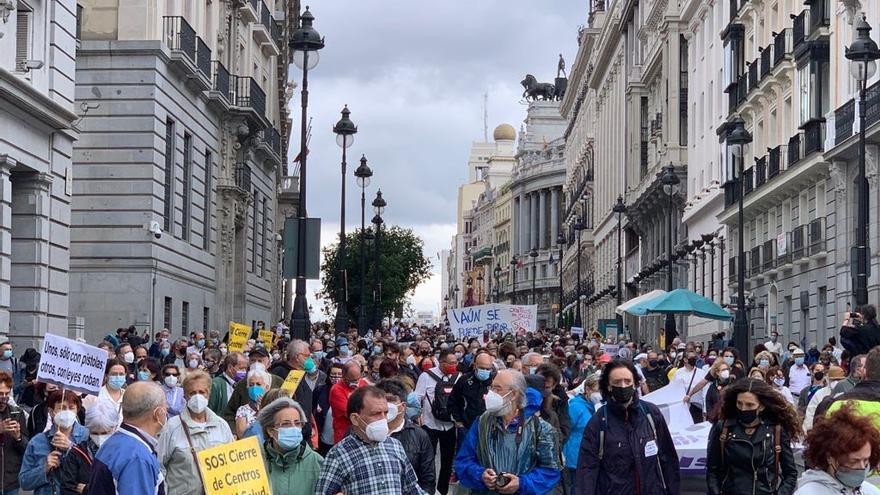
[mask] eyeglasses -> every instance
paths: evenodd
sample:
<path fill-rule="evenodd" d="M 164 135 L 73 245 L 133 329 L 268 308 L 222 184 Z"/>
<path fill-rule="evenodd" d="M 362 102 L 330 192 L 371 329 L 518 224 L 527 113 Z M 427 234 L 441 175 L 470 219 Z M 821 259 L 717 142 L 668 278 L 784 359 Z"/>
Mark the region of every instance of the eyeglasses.
<path fill-rule="evenodd" d="M 273 426 L 276 429 L 293 427 L 302 428 L 303 424 L 304 423 L 300 420 L 295 420 L 297 421 L 285 421 L 279 424 Z"/>

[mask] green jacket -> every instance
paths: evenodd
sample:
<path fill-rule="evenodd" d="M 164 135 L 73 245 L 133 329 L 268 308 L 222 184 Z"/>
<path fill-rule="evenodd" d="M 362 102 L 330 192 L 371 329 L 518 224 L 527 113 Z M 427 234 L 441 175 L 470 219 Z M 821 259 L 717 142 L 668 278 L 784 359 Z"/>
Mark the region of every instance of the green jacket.
<path fill-rule="evenodd" d="M 249 403 L 249 399 L 246 379 L 242 379 L 234 386 L 232 395 L 229 399 L 221 415 L 227 422 L 230 426 L 231 430 L 235 432 L 235 415 L 239 407 Z M 270 389 L 280 388 L 284 381 L 283 379 L 272 374 L 272 383 Z"/>
<path fill-rule="evenodd" d="M 218 415 L 222 415 L 230 398 L 227 393 L 227 386 L 228 382 L 226 381 L 225 374 L 221 374 L 213 379 L 211 389 L 208 406 L 211 411 Z"/>
<path fill-rule="evenodd" d="M 281 453 L 268 443 L 264 444 L 264 449 L 272 493 L 290 495 L 314 495 L 322 465 L 324 461 L 322 457 L 312 449 L 304 442 L 299 448 L 286 453 Z"/>

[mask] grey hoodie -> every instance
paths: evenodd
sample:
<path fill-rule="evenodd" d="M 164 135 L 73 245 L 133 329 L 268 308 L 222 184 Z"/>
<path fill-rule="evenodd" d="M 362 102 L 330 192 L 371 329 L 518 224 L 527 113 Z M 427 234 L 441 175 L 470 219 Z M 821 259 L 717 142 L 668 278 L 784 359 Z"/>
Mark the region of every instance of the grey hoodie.
<path fill-rule="evenodd" d="M 866 495 L 880 495 L 880 489 L 879 489 L 867 481 L 863 482 L 860 488 L 860 492 L 854 490 L 843 486 L 838 480 L 825 471 L 811 469 L 804 472 L 798 479 L 798 488 L 793 495 L 851 495 L 855 494 Z"/>

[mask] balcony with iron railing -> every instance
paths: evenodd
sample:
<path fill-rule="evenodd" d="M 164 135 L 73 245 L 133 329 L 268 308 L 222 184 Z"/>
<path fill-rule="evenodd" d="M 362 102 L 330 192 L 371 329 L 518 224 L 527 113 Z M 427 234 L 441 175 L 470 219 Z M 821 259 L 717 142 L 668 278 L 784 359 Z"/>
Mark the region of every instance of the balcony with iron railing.
<path fill-rule="evenodd" d="M 767 180 L 767 156 L 759 158 L 755 161 L 755 189 L 759 188 L 765 184 Z"/>
<path fill-rule="evenodd" d="M 262 2 L 261 0 L 247 0 L 240 2 L 241 5 L 239 11 L 242 19 L 245 23 L 256 22 L 259 20 L 260 7 Z"/>
<path fill-rule="evenodd" d="M 268 8 L 260 2 L 260 8 L 259 12 L 260 22 L 253 25 L 253 35 L 256 42 L 271 55 L 280 55 L 280 44 L 273 35 L 272 28 L 275 22 Z"/>
<path fill-rule="evenodd" d="M 803 153 L 802 158 L 804 158 L 815 152 L 820 152 L 824 151 L 825 130 L 825 119 L 812 119 L 804 124 L 802 127 L 804 131 Z"/>
<path fill-rule="evenodd" d="M 872 126 L 880 120 L 880 81 L 867 88 L 865 96 L 866 129 Z"/>
<path fill-rule="evenodd" d="M 788 147 L 784 145 L 780 145 L 773 148 L 768 151 L 768 157 L 767 176 L 768 180 L 773 178 L 786 169 L 786 163 L 783 158 L 787 152 Z"/>
<path fill-rule="evenodd" d="M 801 259 L 808 255 L 807 234 L 807 225 L 799 225 L 791 231 L 791 241 L 792 260 L 796 261 Z"/>
<path fill-rule="evenodd" d="M 761 274 L 762 270 L 762 258 L 761 256 L 762 246 L 754 246 L 750 251 L 749 256 L 750 262 L 751 260 L 749 273 L 750 277 L 756 277 Z"/>
<path fill-rule="evenodd" d="M 743 170 L 743 191 L 744 197 L 751 193 L 754 189 L 754 170 L 753 166 Z"/>
<path fill-rule="evenodd" d="M 760 56 L 760 72 L 759 76 L 760 80 L 762 80 L 767 77 L 770 73 L 772 69 L 772 53 L 773 45 L 771 44 L 766 47 L 762 49 Z"/>
<path fill-rule="evenodd" d="M 793 47 L 793 37 L 791 28 L 786 28 L 778 33 L 774 33 L 774 50 L 773 59 L 774 69 L 782 63 L 792 53 Z"/>
<path fill-rule="evenodd" d="M 730 85 L 727 90 L 728 98 L 728 110 L 729 114 L 733 114 L 737 111 L 739 104 L 739 99 L 737 83 L 735 82 Z"/>
<path fill-rule="evenodd" d="M 755 60 L 748 64 L 748 70 L 749 92 L 753 91 L 757 88 L 759 79 L 759 60 L 755 58 Z"/>
<path fill-rule="evenodd" d="M 738 78 L 736 87 L 737 93 L 737 104 L 740 105 L 746 101 L 748 94 L 749 89 L 748 86 L 748 72 L 745 72 Z"/>
<path fill-rule="evenodd" d="M 851 99 L 835 111 L 835 146 L 840 144 L 853 135 L 853 128 L 855 116 L 855 99 Z"/>
<path fill-rule="evenodd" d="M 201 76 L 205 78 L 206 81 L 212 81 L 212 52 L 206 43 L 199 37 L 197 37 L 196 64 Z"/>
<path fill-rule="evenodd" d="M 233 106 L 253 111 L 259 119 L 265 120 L 265 111 L 266 99 L 265 94 L 253 78 L 245 76 L 239 76 L 231 75 L 231 82 L 234 94 L 234 101 L 230 102 Z"/>
<path fill-rule="evenodd" d="M 252 171 L 248 164 L 241 163 L 235 164 L 234 177 L 235 186 L 249 194 L 252 190 Z"/>
<path fill-rule="evenodd" d="M 803 3 L 809 3 L 809 32 L 806 37 L 811 39 L 818 35 L 822 34 L 824 28 L 830 27 L 830 20 L 831 8 L 828 2 L 831 0 L 812 0 Z"/>
<path fill-rule="evenodd" d="M 793 48 L 796 49 L 805 41 L 806 34 L 808 10 L 804 9 L 799 15 L 790 14 L 793 21 L 792 33 L 793 31 Z"/>
<path fill-rule="evenodd" d="M 789 169 L 790 168 L 798 163 L 802 157 L 801 152 L 801 147 L 802 141 L 800 132 L 789 138 L 788 147 L 787 160 Z"/>
<path fill-rule="evenodd" d="M 730 207 L 737 203 L 739 199 L 739 194 L 740 190 L 739 185 L 739 181 L 735 179 L 725 182 L 722 186 L 724 191 L 725 201 L 725 209 Z"/>
<path fill-rule="evenodd" d="M 776 239 L 771 239 L 764 242 L 762 246 L 762 270 L 766 272 L 773 270 L 776 265 Z"/>
<path fill-rule="evenodd" d="M 826 239 L 826 226 L 825 217 L 821 217 L 811 221 L 808 225 L 807 231 L 808 237 L 808 244 L 809 256 L 821 256 L 827 252 Z"/>

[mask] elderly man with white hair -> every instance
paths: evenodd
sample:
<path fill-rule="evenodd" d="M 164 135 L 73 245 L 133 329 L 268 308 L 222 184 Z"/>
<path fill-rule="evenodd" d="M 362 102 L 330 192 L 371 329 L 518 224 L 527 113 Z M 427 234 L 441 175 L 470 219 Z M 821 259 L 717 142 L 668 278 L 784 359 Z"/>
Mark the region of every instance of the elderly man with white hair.
<path fill-rule="evenodd" d="M 511 494 L 518 493 L 548 493 L 561 481 L 559 444 L 552 426 L 536 414 L 540 409 L 542 400 L 541 393 L 534 389 L 528 389 L 524 375 L 514 370 L 501 370 L 496 375 L 486 397 L 486 412 L 473 424 L 461 445 L 455 460 L 455 471 L 462 485 L 478 494 L 491 493 Z"/>
<path fill-rule="evenodd" d="M 188 372 L 182 385 L 186 407 L 176 416 L 169 419 L 160 436 L 157 448 L 159 460 L 166 480 L 169 494 L 190 495 L 199 495 L 205 491 L 201 482 L 198 469 L 193 458 L 192 453 L 234 441 L 232 433 L 227 423 L 219 416 L 208 408 L 208 399 L 211 393 L 212 381 L 208 373 L 200 369 Z"/>
<path fill-rule="evenodd" d="M 96 453 L 103 444 L 116 430 L 121 421 L 118 406 L 108 399 L 100 398 L 94 402 L 86 411 L 85 418 L 85 425 L 89 432 L 89 438 L 85 441 L 71 447 L 71 453 L 60 467 L 60 476 L 62 493 L 87 493 L 91 468 Z"/>

